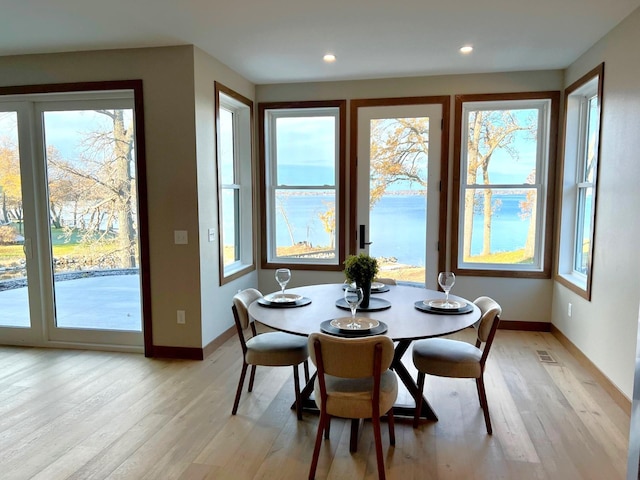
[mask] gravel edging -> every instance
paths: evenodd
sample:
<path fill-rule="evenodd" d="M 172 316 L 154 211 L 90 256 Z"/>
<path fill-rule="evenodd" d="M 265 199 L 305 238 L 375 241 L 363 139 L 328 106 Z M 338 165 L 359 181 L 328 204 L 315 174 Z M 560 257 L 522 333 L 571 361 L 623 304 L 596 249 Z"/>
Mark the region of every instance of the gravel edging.
<path fill-rule="evenodd" d="M 57 281 L 64 281 L 85 278 L 123 275 L 130 275 L 139 274 L 139 268 L 133 269 L 120 269 L 98 270 L 82 270 L 70 272 L 64 272 L 55 274 L 53 278 Z M 22 278 L 20 279 L 16 279 L 0 281 L 0 291 L 2 291 L 25 287 L 27 286 L 27 278 Z"/>

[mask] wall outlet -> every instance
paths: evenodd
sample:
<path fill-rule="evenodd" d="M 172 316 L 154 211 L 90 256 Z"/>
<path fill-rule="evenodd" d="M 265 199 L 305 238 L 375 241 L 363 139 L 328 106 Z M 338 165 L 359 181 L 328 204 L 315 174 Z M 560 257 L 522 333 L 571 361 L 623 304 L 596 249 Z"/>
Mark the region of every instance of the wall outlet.
<path fill-rule="evenodd" d="M 185 310 L 177 310 L 177 323 L 180 324 L 185 324 L 186 322 Z"/>
<path fill-rule="evenodd" d="M 572 315 L 572 303 L 568 303 L 567 312 L 568 317 L 571 317 Z"/>

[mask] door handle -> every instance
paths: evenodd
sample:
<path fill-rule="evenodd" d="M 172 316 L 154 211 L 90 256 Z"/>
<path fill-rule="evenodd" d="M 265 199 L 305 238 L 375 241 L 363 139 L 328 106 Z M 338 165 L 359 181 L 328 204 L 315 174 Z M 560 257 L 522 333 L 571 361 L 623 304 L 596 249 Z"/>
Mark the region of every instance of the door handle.
<path fill-rule="evenodd" d="M 362 249 L 366 248 L 367 245 L 370 245 L 374 242 L 365 242 L 365 225 L 360 224 L 359 229 L 359 235 L 360 247 L 358 248 Z"/>

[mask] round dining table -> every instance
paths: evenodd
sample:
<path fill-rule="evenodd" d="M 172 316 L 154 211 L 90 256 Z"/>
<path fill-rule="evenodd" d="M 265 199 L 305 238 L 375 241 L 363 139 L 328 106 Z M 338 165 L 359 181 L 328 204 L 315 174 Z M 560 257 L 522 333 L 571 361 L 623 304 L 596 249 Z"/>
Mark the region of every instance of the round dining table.
<path fill-rule="evenodd" d="M 414 399 L 421 395 L 414 380 L 402 362 L 403 356 L 414 340 L 443 336 L 462 330 L 476 323 L 482 317 L 479 308 L 472 302 L 450 294 L 450 299 L 467 305 L 468 313 L 452 313 L 427 311 L 422 307 L 432 300 L 444 299 L 444 293 L 419 287 L 403 285 L 383 286 L 381 293 L 372 292 L 369 310 L 358 310 L 356 317 L 367 317 L 386 325 L 387 329 L 381 334 L 389 337 L 396 342 L 394 357 L 391 367 L 396 373 Z M 327 321 L 350 316 L 350 312 L 344 303 L 344 284 L 319 284 L 287 289 L 286 294 L 301 297 L 300 306 L 291 304 L 283 305 L 258 300 L 249 305 L 249 314 L 258 322 L 276 330 L 305 336 L 322 331 L 321 324 Z M 437 422 L 437 416 L 427 400 L 423 398 L 421 416 Z M 394 415 L 414 417 L 415 406 L 395 405 Z M 314 379 L 312 377 L 301 393 L 302 398 L 308 400 L 313 390 Z"/>

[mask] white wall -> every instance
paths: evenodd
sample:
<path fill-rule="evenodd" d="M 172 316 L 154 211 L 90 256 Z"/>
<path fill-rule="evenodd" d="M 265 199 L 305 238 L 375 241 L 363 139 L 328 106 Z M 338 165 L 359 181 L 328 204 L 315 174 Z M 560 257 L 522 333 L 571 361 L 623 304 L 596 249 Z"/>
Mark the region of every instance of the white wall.
<path fill-rule="evenodd" d="M 554 283 L 552 321 L 629 399 L 632 394 L 640 288 L 640 252 L 637 245 L 640 234 L 640 190 L 637 185 L 640 174 L 640 51 L 640 9 L 639 8 L 571 65 L 566 71 L 565 88 L 602 62 L 605 62 L 601 148 L 598 182 L 596 220 L 596 234 L 594 245 L 592 298 L 589 302 L 577 296 L 558 283 Z M 570 301 L 573 305 L 572 318 L 567 317 L 567 305 Z"/>
<path fill-rule="evenodd" d="M 562 70 L 541 71 L 420 77 L 317 83 L 301 83 L 257 86 L 256 93 L 258 102 L 374 98 L 451 95 L 451 137 L 449 143 L 449 178 L 451 183 L 453 162 L 453 119 L 454 96 L 458 94 L 493 93 L 562 90 L 564 78 Z M 472 299 L 482 295 L 490 295 L 502 304 L 504 320 L 551 322 L 551 302 L 553 283 L 552 279 L 525 279 L 466 277 L 459 276 L 454 288 L 456 294 Z M 291 286 L 315 283 L 342 282 L 344 278 L 342 272 L 323 272 L 293 271 Z M 273 277 L 273 270 L 260 270 L 258 280 L 259 287 L 264 293 L 276 290 L 277 285 Z M 349 148 L 347 140 L 347 153 Z"/>
<path fill-rule="evenodd" d="M 195 58 L 195 97 L 198 205 L 200 260 L 200 271 L 202 338 L 203 347 L 212 341 L 233 325 L 233 317 L 231 311 L 231 299 L 238 290 L 257 286 L 257 275 L 256 270 L 223 286 L 219 286 L 219 243 L 217 237 L 214 242 L 208 242 L 208 229 L 213 227 L 218 230 L 218 204 L 215 144 L 214 140 L 215 118 L 214 82 L 217 81 L 252 100 L 255 95 L 255 86 L 206 53 L 196 48 L 194 52 Z"/>

